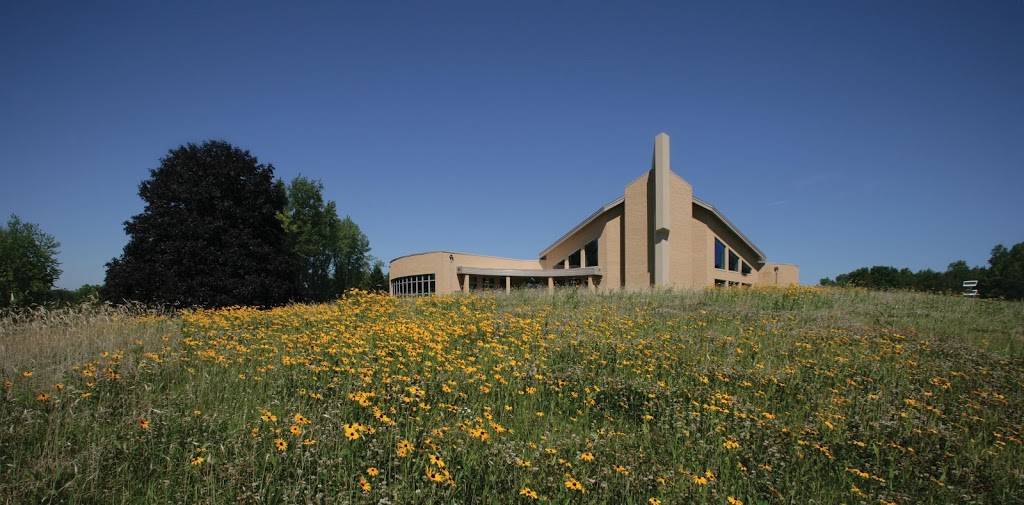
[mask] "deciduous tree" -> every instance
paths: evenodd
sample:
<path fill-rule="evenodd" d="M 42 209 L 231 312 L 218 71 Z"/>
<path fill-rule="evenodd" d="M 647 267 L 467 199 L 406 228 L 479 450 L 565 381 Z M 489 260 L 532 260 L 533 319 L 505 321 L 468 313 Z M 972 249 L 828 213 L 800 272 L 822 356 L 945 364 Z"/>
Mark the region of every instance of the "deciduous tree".
<path fill-rule="evenodd" d="M 44 300 L 61 272 L 57 258 L 59 244 L 52 236 L 42 231 L 38 225 L 21 221 L 17 216 L 11 215 L 5 227 L 0 225 L 0 307 L 37 303 Z"/>
<path fill-rule="evenodd" d="M 145 209 L 124 224 L 129 240 L 120 257 L 107 264 L 104 296 L 110 301 L 128 300 L 182 306 L 273 305 L 287 302 L 295 293 L 296 260 L 286 241 L 285 231 L 278 219 L 286 204 L 285 186 L 274 178 L 274 166 L 261 163 L 249 152 L 222 141 L 208 141 L 201 144 L 187 144 L 170 151 L 140 186 L 139 195 L 145 203 Z"/>

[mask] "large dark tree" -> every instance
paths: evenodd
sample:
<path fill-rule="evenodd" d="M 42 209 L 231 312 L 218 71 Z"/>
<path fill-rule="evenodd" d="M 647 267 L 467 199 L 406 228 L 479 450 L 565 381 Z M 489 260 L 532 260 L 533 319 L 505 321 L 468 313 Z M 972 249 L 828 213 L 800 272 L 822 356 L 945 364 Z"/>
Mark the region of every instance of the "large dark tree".
<path fill-rule="evenodd" d="M 139 194 L 146 204 L 144 211 L 125 222 L 125 229 L 130 238 L 121 256 L 108 264 L 103 297 L 116 302 L 127 300 L 179 306 L 275 305 L 287 302 L 294 294 L 296 263 L 277 215 L 286 208 L 285 186 L 274 179 L 274 166 L 260 163 L 248 152 L 221 141 L 208 141 L 200 145 L 188 144 L 170 151 L 160 164 L 140 186 Z"/>

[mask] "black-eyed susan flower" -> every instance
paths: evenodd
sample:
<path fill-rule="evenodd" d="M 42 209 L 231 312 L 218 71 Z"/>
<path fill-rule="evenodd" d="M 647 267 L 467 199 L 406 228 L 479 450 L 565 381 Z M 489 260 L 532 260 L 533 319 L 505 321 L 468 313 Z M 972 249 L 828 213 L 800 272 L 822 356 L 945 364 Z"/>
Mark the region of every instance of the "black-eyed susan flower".
<path fill-rule="evenodd" d="M 534 490 L 528 487 L 522 487 L 519 491 L 519 495 L 527 498 L 533 500 L 539 500 L 539 494 Z"/>
<path fill-rule="evenodd" d="M 586 490 L 580 481 L 572 477 L 570 477 L 565 480 L 564 485 L 567 490 L 583 493 L 586 493 Z"/>
<path fill-rule="evenodd" d="M 400 439 L 397 443 L 396 450 L 396 454 L 401 458 L 405 457 L 412 453 L 414 449 L 414 445 L 409 441 L 404 439 Z"/>
<path fill-rule="evenodd" d="M 274 440 L 274 445 L 278 452 L 283 452 L 287 451 L 288 447 L 288 442 L 282 438 L 278 438 Z"/>
<path fill-rule="evenodd" d="M 348 440 L 353 441 L 358 440 L 361 436 L 357 423 L 351 423 L 343 425 L 343 431 L 345 436 Z"/>
<path fill-rule="evenodd" d="M 431 464 L 436 466 L 440 468 L 445 468 L 446 465 L 443 459 L 435 454 L 431 454 L 428 458 Z"/>

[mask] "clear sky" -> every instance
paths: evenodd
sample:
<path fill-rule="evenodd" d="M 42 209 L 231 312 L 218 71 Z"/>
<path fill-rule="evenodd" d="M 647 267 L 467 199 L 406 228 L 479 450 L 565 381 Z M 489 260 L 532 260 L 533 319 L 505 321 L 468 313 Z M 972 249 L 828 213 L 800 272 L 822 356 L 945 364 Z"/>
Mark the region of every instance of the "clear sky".
<path fill-rule="evenodd" d="M 222 138 L 249 150 L 287 180 L 299 173 L 324 181 L 327 196 L 364 229 L 377 256 L 385 260 L 416 251 L 443 249 L 530 258 L 601 205 L 621 195 L 624 186 L 649 167 L 654 134 L 671 134 L 673 167 L 775 261 L 798 263 L 804 283 L 872 264 L 941 269 L 958 258 L 982 265 L 993 245 L 1024 240 L 1024 1 L 829 2 L 431 2 L 174 2 L 137 0 L 123 3 L 5 1 L 0 8 L 0 211 L 39 224 L 61 242 L 62 287 L 102 282 L 105 262 L 119 254 L 126 241 L 121 223 L 143 208 L 136 187 L 168 150 L 188 141 Z"/>

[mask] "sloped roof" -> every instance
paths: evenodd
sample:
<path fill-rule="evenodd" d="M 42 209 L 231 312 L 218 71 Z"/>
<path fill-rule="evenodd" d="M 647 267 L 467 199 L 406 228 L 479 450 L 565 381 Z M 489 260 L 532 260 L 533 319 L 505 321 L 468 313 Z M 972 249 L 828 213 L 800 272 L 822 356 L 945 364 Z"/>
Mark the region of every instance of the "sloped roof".
<path fill-rule="evenodd" d="M 606 212 L 616 207 L 624 202 L 624 195 L 604 205 L 598 209 L 564 234 L 542 251 L 540 252 L 539 257 L 543 257 L 558 245 L 565 240 Z M 693 197 L 694 204 L 698 205 L 707 210 L 725 224 L 728 229 L 734 233 L 752 250 L 758 255 L 758 259 L 763 263 L 767 260 L 765 254 L 716 208 L 709 203 L 696 197 Z"/>
<path fill-rule="evenodd" d="M 543 257 L 559 244 L 590 223 L 604 213 L 616 207 L 624 202 L 624 195 L 606 204 L 587 217 L 581 222 L 560 237 L 540 253 L 538 257 Z"/>
<path fill-rule="evenodd" d="M 693 202 L 698 205 L 706 209 L 719 219 L 749 247 L 758 255 L 758 258 L 762 263 L 766 261 L 766 255 L 751 241 L 716 208 L 711 204 L 696 197 L 693 197 Z"/>

